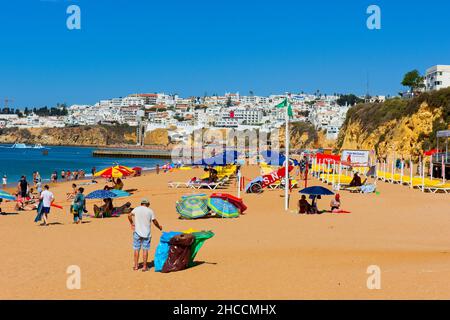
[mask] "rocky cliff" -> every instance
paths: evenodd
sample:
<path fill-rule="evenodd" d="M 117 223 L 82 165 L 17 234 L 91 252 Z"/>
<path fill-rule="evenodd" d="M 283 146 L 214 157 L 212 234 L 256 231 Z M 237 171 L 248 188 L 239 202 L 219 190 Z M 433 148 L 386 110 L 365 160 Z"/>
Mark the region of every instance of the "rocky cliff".
<path fill-rule="evenodd" d="M 375 150 L 378 156 L 386 156 L 393 153 L 407 157 L 411 155 L 413 159 L 417 159 L 420 154 L 425 150 L 436 147 L 436 131 L 449 129 L 450 115 L 450 89 L 444 89 L 430 94 L 426 93 L 412 100 L 392 99 L 388 100 L 384 103 L 372 104 L 362 104 L 351 108 L 348 113 L 344 124 L 341 129 L 337 143 L 337 147 L 341 149 L 364 149 Z"/>
<path fill-rule="evenodd" d="M 56 128 L 36 128 L 20 129 L 14 128 L 0 129 L 0 143 L 19 143 L 34 144 L 39 143 L 43 145 L 66 145 L 89 146 L 117 146 L 136 143 L 136 131 L 134 127 L 124 126 L 87 126 Z"/>

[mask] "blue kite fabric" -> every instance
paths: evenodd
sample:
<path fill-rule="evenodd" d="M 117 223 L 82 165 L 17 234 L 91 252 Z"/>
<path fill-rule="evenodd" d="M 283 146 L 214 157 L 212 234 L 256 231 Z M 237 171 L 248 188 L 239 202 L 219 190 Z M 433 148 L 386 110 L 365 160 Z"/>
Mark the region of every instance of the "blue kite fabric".
<path fill-rule="evenodd" d="M 214 233 L 210 231 L 203 231 L 199 232 L 188 233 L 176 232 L 165 232 L 161 235 L 160 242 L 156 250 L 154 262 L 155 272 L 161 272 L 165 273 L 169 272 L 178 271 L 194 266 L 194 259 L 200 249 L 206 240 L 213 237 Z"/>
<path fill-rule="evenodd" d="M 37 210 L 37 214 L 34 221 L 37 222 L 41 221 L 43 213 L 42 211 L 43 205 L 43 201 L 40 201 L 38 206 L 36 210 Z"/>

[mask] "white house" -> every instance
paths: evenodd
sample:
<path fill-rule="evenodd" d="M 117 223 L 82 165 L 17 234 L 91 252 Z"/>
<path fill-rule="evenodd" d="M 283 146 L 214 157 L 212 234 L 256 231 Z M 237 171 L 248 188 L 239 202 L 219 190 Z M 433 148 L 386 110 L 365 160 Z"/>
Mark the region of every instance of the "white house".
<path fill-rule="evenodd" d="M 426 70 L 426 91 L 432 91 L 450 87 L 450 65 L 437 65 L 430 68 Z"/>

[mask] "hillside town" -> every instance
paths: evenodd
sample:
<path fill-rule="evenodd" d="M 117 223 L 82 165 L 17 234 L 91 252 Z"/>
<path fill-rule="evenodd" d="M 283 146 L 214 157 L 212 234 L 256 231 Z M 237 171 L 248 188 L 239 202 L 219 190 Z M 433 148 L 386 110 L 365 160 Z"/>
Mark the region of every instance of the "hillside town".
<path fill-rule="evenodd" d="M 248 95 L 237 93 L 218 94 L 184 98 L 176 94 L 154 93 L 137 93 L 123 97 L 101 100 L 92 105 L 73 105 L 68 107 L 59 104 L 57 109 L 52 108 L 53 114 L 47 110 L 26 110 L 24 114 L 0 112 L 0 128 L 16 127 L 21 128 L 80 126 L 102 124 L 106 125 L 123 124 L 139 128 L 144 132 L 165 128 L 171 128 L 169 135 L 171 142 L 185 142 L 194 130 L 205 128 L 231 128 L 239 130 L 257 129 L 263 132 L 269 132 L 282 126 L 285 120 L 285 111 L 275 107 L 288 96 L 293 112 L 292 122 L 306 122 L 312 124 L 316 130 L 322 130 L 328 139 L 333 140 L 337 138 L 339 131 L 345 120 L 348 109 L 353 105 L 360 102 L 385 102 L 386 96 L 362 96 L 335 94 L 324 94 L 317 90 L 314 94 L 300 93 L 296 94 L 286 93 L 277 95 L 259 96 L 250 91 Z M 450 86 L 450 66 L 438 65 L 427 69 L 426 74 L 422 77 L 415 71 L 410 73 L 421 83 L 404 80 L 403 85 L 411 86 L 411 90 L 399 94 L 404 98 L 409 98 L 418 92 L 439 90 Z"/>
<path fill-rule="evenodd" d="M 127 124 L 131 126 L 144 125 L 145 131 L 150 131 L 160 128 L 173 128 L 170 133 L 172 142 L 181 141 L 187 138 L 194 130 L 202 128 L 232 128 L 240 130 L 252 129 L 256 128 L 268 132 L 283 125 L 285 118 L 285 111 L 276 107 L 287 95 L 271 95 L 267 97 L 253 95 L 242 95 L 238 93 L 227 93 L 221 96 L 217 95 L 210 96 L 183 98 L 178 96 L 161 93 L 144 94 L 132 94 L 125 97 L 102 100 L 92 105 L 74 105 L 67 107 L 67 114 L 62 116 L 40 116 L 32 112 L 23 116 L 16 114 L 0 114 L 0 127 L 11 127 L 24 128 L 77 126 L 103 124 Z M 340 96 L 336 95 L 314 94 L 289 94 L 293 112 L 292 122 L 308 122 L 314 125 L 316 129 L 326 131 L 328 139 L 335 139 L 339 130 L 345 119 L 347 111 L 351 105 L 347 102 L 339 103 Z M 376 97 L 377 100 L 384 100 L 384 97 Z"/>

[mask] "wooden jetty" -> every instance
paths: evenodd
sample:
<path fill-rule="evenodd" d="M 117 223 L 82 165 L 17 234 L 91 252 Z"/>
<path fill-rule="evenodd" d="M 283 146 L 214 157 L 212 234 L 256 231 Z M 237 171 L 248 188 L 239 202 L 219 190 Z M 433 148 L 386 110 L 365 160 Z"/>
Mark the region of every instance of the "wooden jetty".
<path fill-rule="evenodd" d="M 93 157 L 100 157 L 123 158 L 146 158 L 167 159 L 171 159 L 171 150 L 161 149 L 97 149 L 93 151 Z"/>

